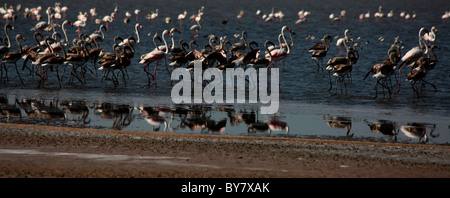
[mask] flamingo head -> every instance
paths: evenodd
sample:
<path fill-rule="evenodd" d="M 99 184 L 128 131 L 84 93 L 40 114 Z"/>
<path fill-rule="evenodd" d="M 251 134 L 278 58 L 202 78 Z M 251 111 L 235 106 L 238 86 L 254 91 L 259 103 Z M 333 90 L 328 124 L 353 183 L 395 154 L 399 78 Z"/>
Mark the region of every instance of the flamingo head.
<path fill-rule="evenodd" d="M 352 34 L 352 32 L 348 29 L 346 29 L 345 32 L 346 33 L 350 34 L 351 36 Z"/>
<path fill-rule="evenodd" d="M 434 26 L 430 29 L 436 33 L 438 32 L 438 29 Z"/>

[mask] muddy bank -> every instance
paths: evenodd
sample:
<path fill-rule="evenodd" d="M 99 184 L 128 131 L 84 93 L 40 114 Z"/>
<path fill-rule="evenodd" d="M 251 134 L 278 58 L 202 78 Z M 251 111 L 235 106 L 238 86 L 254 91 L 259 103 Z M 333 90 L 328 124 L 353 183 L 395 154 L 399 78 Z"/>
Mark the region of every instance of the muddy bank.
<path fill-rule="evenodd" d="M 450 147 L 420 144 L 378 143 L 289 138 L 237 137 L 218 135 L 202 135 L 104 130 L 71 128 L 14 124 L 0 124 L 0 177 L 7 178 L 148 178 L 450 178 Z"/>

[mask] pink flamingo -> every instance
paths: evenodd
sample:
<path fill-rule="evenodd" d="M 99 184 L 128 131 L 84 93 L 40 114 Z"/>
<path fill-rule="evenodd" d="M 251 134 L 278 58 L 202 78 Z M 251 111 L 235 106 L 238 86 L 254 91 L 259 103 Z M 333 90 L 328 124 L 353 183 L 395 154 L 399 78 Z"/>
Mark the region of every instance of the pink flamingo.
<path fill-rule="evenodd" d="M 82 20 L 78 20 L 74 22 L 73 25 L 77 27 L 78 38 L 80 38 L 81 34 L 81 29 L 85 27 L 86 26 L 86 22 Z"/>
<path fill-rule="evenodd" d="M 423 39 L 421 35 L 424 30 L 427 34 L 428 33 L 428 29 L 427 31 L 424 27 L 422 27 L 419 32 L 419 46 L 414 47 L 410 50 L 401 58 L 402 64 L 400 64 L 399 69 L 399 84 L 398 89 L 396 93 L 398 93 L 400 90 L 401 76 L 401 71 L 404 66 L 404 65 L 413 66 L 414 62 L 423 56 L 424 54 L 428 53 L 428 46 L 425 44 Z M 422 48 L 424 48 L 422 45 L 423 44 L 425 45 L 425 50 Z"/>
<path fill-rule="evenodd" d="M 171 33 L 167 30 L 164 30 L 163 35 L 162 33 L 162 38 L 164 42 L 165 47 L 165 51 L 160 50 L 157 45 L 156 47 L 155 45 L 155 49 L 152 51 L 148 53 L 141 55 L 139 63 L 141 64 L 145 64 L 144 69 L 144 70 L 147 74 L 148 78 L 148 82 L 150 85 L 150 80 L 149 75 L 151 75 L 147 70 L 147 66 L 151 63 L 155 61 L 156 61 L 154 72 L 152 76 L 152 79 L 155 79 L 156 75 L 156 71 L 159 60 L 165 58 L 169 51 L 169 46 L 168 48 L 167 43 L 164 36 L 167 34 L 171 35 L 169 34 Z M 165 62 L 166 68 L 166 69 L 169 73 L 170 76 L 170 71 L 168 70 L 167 61 Z M 154 41 L 154 43 L 157 37 L 156 33 L 153 39 Z"/>

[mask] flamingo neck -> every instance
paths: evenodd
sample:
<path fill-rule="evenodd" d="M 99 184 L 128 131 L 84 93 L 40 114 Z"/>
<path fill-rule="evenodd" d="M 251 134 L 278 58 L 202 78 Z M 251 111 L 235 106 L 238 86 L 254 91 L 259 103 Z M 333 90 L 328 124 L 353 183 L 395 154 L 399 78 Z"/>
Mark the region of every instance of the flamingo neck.
<path fill-rule="evenodd" d="M 5 34 L 7 38 L 8 44 L 8 48 L 11 48 L 11 43 L 10 38 L 8 34 L 7 28 L 5 25 Z"/>
<path fill-rule="evenodd" d="M 153 42 L 155 46 L 156 49 L 158 49 L 158 46 L 156 42 L 156 33 L 155 36 L 153 38 Z"/>
<path fill-rule="evenodd" d="M 62 30 L 64 34 L 66 41 L 68 41 L 68 37 L 64 26 L 65 24 L 64 22 L 62 25 Z"/>
<path fill-rule="evenodd" d="M 21 54 L 23 51 L 22 47 L 18 39 L 20 38 L 16 37 L 16 41 L 19 47 L 20 51 Z"/>
<path fill-rule="evenodd" d="M 171 37 L 171 40 L 172 44 L 171 49 L 174 49 L 175 47 L 174 39 L 172 35 Z"/>
<path fill-rule="evenodd" d="M 289 44 L 288 44 L 284 34 L 284 31 L 282 31 L 281 35 L 282 33 L 282 38 L 283 38 L 285 45 L 286 43 L 287 49 L 287 54 L 291 53 L 290 52 L 290 49 Z"/>
<path fill-rule="evenodd" d="M 166 39 L 165 40 L 165 35 L 168 33 L 163 33 L 163 37 L 162 38 L 164 42 L 165 48 L 166 46 L 166 49 L 164 53 L 166 54 L 170 51 L 169 50 Z"/>

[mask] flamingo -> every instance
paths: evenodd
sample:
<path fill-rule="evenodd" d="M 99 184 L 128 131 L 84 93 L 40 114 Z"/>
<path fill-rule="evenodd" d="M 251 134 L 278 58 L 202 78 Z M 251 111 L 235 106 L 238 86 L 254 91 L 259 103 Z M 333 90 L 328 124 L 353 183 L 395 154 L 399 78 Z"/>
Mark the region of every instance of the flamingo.
<path fill-rule="evenodd" d="M 171 28 L 170 32 L 169 30 L 169 36 L 170 34 L 172 44 L 171 45 L 169 49 L 169 53 L 170 52 L 174 49 L 175 49 L 175 44 L 173 36 L 173 33 L 176 32 L 181 33 L 180 30 L 179 30 L 175 28 Z M 166 51 L 166 46 L 164 45 L 160 46 L 158 46 L 158 49 L 162 51 Z"/>
<path fill-rule="evenodd" d="M 141 12 L 141 10 L 139 9 L 135 9 L 134 13 L 135 13 L 136 18 L 136 22 L 138 22 L 138 16 Z"/>
<path fill-rule="evenodd" d="M 93 33 L 89 35 L 89 39 L 92 41 L 96 40 L 103 41 L 105 37 L 104 38 L 104 34 L 102 30 L 104 29 L 106 32 L 106 26 L 102 24 L 102 26 L 101 24 L 98 30 L 97 30 Z"/>
<path fill-rule="evenodd" d="M 112 73 L 112 80 L 114 84 L 114 85 L 118 85 L 118 81 L 115 75 L 114 74 L 114 69 L 122 67 L 121 66 L 121 61 L 120 50 L 121 50 L 119 46 L 115 45 L 114 46 L 113 45 L 115 57 L 113 59 L 109 59 L 102 62 L 98 70 L 102 70 L 105 72 L 102 78 L 102 81 L 106 78 L 109 73 Z"/>
<path fill-rule="evenodd" d="M 382 7 L 380 4 L 378 11 L 374 13 L 374 16 L 376 19 L 377 22 L 379 18 L 383 18 L 384 17 L 384 13 L 382 11 Z"/>
<path fill-rule="evenodd" d="M 250 60 L 250 66 L 256 68 L 261 68 L 265 67 L 267 68 L 272 61 L 271 55 L 272 54 L 268 53 L 269 54 L 269 58 L 263 57 L 265 58 L 257 58 Z M 264 46 L 267 52 L 269 52 L 268 46 L 269 44 L 274 45 L 274 43 L 268 40 L 266 40 L 264 44 Z"/>
<path fill-rule="evenodd" d="M 68 41 L 67 33 L 66 32 L 65 25 L 68 24 L 72 27 L 73 27 L 73 23 L 68 20 L 64 20 L 61 26 L 62 28 L 63 34 L 64 32 L 65 40 Z"/>
<path fill-rule="evenodd" d="M 424 42 L 422 36 L 422 32 L 424 32 L 428 33 L 428 29 L 427 31 L 423 26 L 419 31 L 418 38 L 419 36 L 419 46 L 417 46 L 408 51 L 401 59 L 402 63 L 399 67 L 399 81 L 397 93 L 400 91 L 401 75 L 401 71 L 404 66 L 404 65 L 413 66 L 414 62 L 420 58 L 425 54 L 426 54 L 428 50 L 428 47 L 425 43 L 425 47 L 426 49 L 424 50 L 422 45 Z"/>
<path fill-rule="evenodd" d="M 113 20 L 113 18 L 111 16 L 107 15 L 103 17 L 102 20 L 102 21 L 106 23 L 106 30 L 108 33 L 109 29 L 109 22 L 110 24 Z"/>
<path fill-rule="evenodd" d="M 283 40 L 286 45 L 286 48 L 282 47 L 283 48 L 274 49 L 268 52 L 265 56 L 267 58 L 271 57 L 274 62 L 276 68 L 276 62 L 282 60 L 284 60 L 290 53 L 290 46 L 287 42 L 284 33 L 284 31 L 287 30 L 291 31 L 291 29 L 289 27 L 285 26 L 283 26 L 281 31 L 282 37 Z M 271 65 L 270 63 L 269 68 Z M 270 52 L 270 56 L 269 54 Z"/>
<path fill-rule="evenodd" d="M 162 34 L 162 38 L 164 42 L 165 48 L 166 48 L 165 51 L 161 51 L 158 47 L 158 46 L 152 51 L 148 53 L 141 55 L 139 63 L 141 64 L 145 64 L 144 69 L 148 76 L 149 74 L 147 70 L 147 66 L 151 63 L 155 61 L 156 61 L 155 67 L 153 75 L 153 79 L 157 78 L 156 77 L 156 72 L 158 61 L 164 58 L 165 58 L 169 51 L 169 49 L 167 45 L 167 43 L 164 36 L 167 34 L 171 35 L 169 34 L 171 33 L 167 30 L 164 30 Z M 167 61 L 166 63 L 166 69 L 169 73 L 170 76 L 170 71 L 168 70 Z M 155 40 L 157 35 L 155 33 L 154 40 Z M 148 78 L 148 82 L 150 83 L 150 78 Z"/>
<path fill-rule="evenodd" d="M 349 48 L 349 49 L 347 52 L 347 57 L 348 61 L 345 63 L 337 64 L 335 65 L 331 68 L 331 72 L 335 73 L 332 75 L 335 76 L 336 76 L 336 89 L 334 95 L 337 93 L 337 84 L 339 80 L 341 91 L 342 93 L 342 84 L 343 82 L 344 86 L 346 93 L 347 93 L 344 75 L 349 74 L 352 70 L 352 66 L 353 68 L 354 61 L 351 61 L 351 57 L 350 55 L 354 53 L 355 50 L 353 48 Z M 331 80 L 330 83 L 331 85 Z"/>
<path fill-rule="evenodd" d="M 54 68 L 57 75 L 58 80 L 60 85 L 60 87 L 62 87 L 61 82 L 61 80 L 59 76 L 58 67 L 66 62 L 67 55 L 63 45 L 61 45 L 63 53 L 63 57 L 60 56 L 53 53 L 51 53 L 51 55 L 44 60 L 40 60 L 38 66 L 39 64 L 44 71 L 44 72 L 41 76 L 40 80 L 39 81 L 39 87 L 43 85 L 44 81 L 46 78 L 47 69 L 50 68 Z M 67 41 L 63 40 L 62 39 L 61 43 L 65 43 Z"/>
<path fill-rule="evenodd" d="M 230 47 L 230 51 L 234 51 L 241 50 L 245 49 L 248 45 L 248 44 L 245 38 L 247 37 L 247 35 L 246 31 L 242 31 L 242 39 L 244 42 L 235 43 Z"/>
<path fill-rule="evenodd" d="M 407 80 L 411 82 L 412 87 L 413 91 L 417 94 L 417 97 L 419 97 L 419 93 L 415 86 L 418 80 L 419 81 L 420 81 L 422 85 L 425 83 L 429 84 L 435 88 L 436 90 L 436 86 L 426 81 L 425 80 L 426 75 L 430 70 L 434 69 L 435 66 L 438 60 L 436 55 L 434 52 L 434 48 L 436 48 L 440 49 L 440 47 L 436 45 L 430 46 L 430 50 L 434 57 L 434 60 L 431 60 L 429 53 L 427 57 L 422 57 L 418 60 L 417 60 L 415 64 L 415 68 L 408 74 L 407 79 Z"/>
<path fill-rule="evenodd" d="M 351 39 L 348 35 L 348 34 L 352 35 L 352 32 L 348 29 L 347 28 L 344 32 L 344 38 L 339 38 L 336 43 L 336 46 L 339 47 L 339 56 L 343 55 L 342 54 L 342 48 L 344 45 L 344 40 L 347 39 L 347 41 L 353 41 L 353 39 Z"/>
<path fill-rule="evenodd" d="M 342 56 L 332 58 L 328 60 L 326 66 L 326 70 L 328 70 L 330 87 L 328 90 L 328 91 L 332 89 L 331 74 L 331 72 L 336 65 L 344 64 L 348 64 L 348 63 L 350 60 L 350 54 L 354 53 L 353 49 L 348 47 L 347 44 L 350 38 L 345 37 L 343 40 L 343 44 L 346 49 L 346 57 L 340 57 Z"/>
<path fill-rule="evenodd" d="M 81 29 L 85 27 L 86 26 L 86 22 L 82 20 L 78 20 L 74 22 L 73 25 L 77 27 L 78 38 L 81 38 Z"/>

